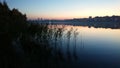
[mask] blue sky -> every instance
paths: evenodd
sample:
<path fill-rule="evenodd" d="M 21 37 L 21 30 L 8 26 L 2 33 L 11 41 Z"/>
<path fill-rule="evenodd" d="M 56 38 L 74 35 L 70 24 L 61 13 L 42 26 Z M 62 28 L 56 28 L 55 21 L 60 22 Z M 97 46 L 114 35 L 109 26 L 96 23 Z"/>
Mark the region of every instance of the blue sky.
<path fill-rule="evenodd" d="M 76 18 L 80 18 L 92 16 L 94 17 L 95 16 L 104 16 L 109 15 L 107 16 L 116 15 L 120 15 L 120 0 L 6 0 L 11 9 L 14 8 L 15 8 L 19 9 L 22 13 L 26 13 L 28 18 L 32 19 L 39 18 L 57 19 L 63 19 Z"/>

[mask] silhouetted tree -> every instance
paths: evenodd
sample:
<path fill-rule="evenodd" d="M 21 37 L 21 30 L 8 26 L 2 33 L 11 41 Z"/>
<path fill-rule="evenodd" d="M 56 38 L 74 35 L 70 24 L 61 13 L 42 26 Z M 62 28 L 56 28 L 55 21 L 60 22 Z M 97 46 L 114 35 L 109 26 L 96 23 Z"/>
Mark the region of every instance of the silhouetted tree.
<path fill-rule="evenodd" d="M 0 1 L 0 56 L 0 68 L 27 68 L 31 67 L 34 68 L 34 66 L 39 65 L 38 67 L 45 68 L 52 68 L 56 66 L 57 66 L 53 59 L 57 57 L 58 54 L 55 55 L 57 56 L 52 56 L 53 50 L 52 52 L 52 48 L 49 45 L 49 37 L 51 34 L 49 35 L 49 31 L 48 24 L 39 24 L 29 23 L 27 20 L 26 15 L 21 13 L 18 9 L 13 8 L 12 10 L 8 7 L 6 2 L 1 3 Z M 36 65 L 33 64 L 37 63 L 36 64 Z M 58 58 L 57 61 L 59 60 Z M 57 51 L 56 53 L 58 53 Z"/>

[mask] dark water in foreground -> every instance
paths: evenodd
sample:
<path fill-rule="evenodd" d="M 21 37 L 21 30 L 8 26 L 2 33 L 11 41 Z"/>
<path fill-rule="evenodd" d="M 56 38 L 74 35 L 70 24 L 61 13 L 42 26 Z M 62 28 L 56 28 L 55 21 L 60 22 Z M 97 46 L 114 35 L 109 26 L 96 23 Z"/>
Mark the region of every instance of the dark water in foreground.
<path fill-rule="evenodd" d="M 67 59 L 70 64 L 68 66 L 72 68 L 120 68 L 120 35 L 119 37 L 120 33 L 120 29 L 113 29 L 97 28 L 93 28 L 93 27 L 91 28 L 79 26 L 66 26 L 68 25 L 64 26 L 64 28 L 64 29 L 60 38 L 56 38 L 57 39 L 53 40 L 50 41 L 55 43 L 55 49 L 59 49 L 63 54 L 63 56 Z M 62 25 L 59 25 L 58 28 L 63 28 L 63 27 L 60 26 Z M 57 35 L 55 36 L 57 37 Z"/>

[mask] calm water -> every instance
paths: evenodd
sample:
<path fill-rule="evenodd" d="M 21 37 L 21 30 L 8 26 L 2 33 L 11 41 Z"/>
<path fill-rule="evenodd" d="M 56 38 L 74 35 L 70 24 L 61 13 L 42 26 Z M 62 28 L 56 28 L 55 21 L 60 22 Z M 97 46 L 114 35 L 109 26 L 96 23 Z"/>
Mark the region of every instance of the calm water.
<path fill-rule="evenodd" d="M 68 62 L 72 62 L 68 66 L 75 68 L 120 68 L 120 35 L 119 37 L 120 33 L 120 29 L 113 29 L 97 28 L 91 27 L 91 28 L 79 26 L 64 26 L 63 34 L 62 33 L 61 38 L 57 39 L 56 40 L 55 42 L 63 54 L 64 56 L 68 61 Z M 61 25 L 57 26 L 61 28 L 63 28 Z"/>

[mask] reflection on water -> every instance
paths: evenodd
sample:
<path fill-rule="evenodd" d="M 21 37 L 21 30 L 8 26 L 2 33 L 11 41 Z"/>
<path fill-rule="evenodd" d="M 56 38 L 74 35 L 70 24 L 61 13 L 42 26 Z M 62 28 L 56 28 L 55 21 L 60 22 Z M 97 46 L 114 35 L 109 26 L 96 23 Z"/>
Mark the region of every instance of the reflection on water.
<path fill-rule="evenodd" d="M 69 66 L 77 67 L 79 68 L 80 67 L 89 68 L 87 67 L 98 68 L 119 68 L 120 66 L 120 34 L 120 29 L 112 29 L 96 28 L 91 28 L 79 26 L 75 26 L 59 25 L 50 25 L 49 28 L 54 32 L 51 32 L 53 36 L 51 36 L 51 44 L 53 43 L 52 47 L 53 46 L 55 47 L 55 51 L 60 53 L 63 54 L 63 58 L 64 57 L 68 60 L 66 61 L 73 63 Z M 59 51 L 56 51 L 57 50 Z"/>
<path fill-rule="evenodd" d="M 22 32 L 16 36 L 14 36 L 14 32 L 12 35 L 11 33 L 3 34 L 0 35 L 2 43 L 0 44 L 5 45 L 0 47 L 2 48 L 1 55 L 3 52 L 3 55 L 0 59 L 4 61 L 3 64 L 5 64 L 5 66 L 14 65 L 18 64 L 18 67 L 25 68 L 69 68 L 120 68 L 120 35 L 120 29 L 113 29 L 95 28 L 91 28 L 79 26 L 63 25 L 56 25 L 38 24 L 30 24 L 28 28 L 25 33 L 23 32 Z M 9 61 L 10 60 L 6 57 L 3 56 L 6 56 L 10 57 L 11 60 Z M 9 62 L 11 62 L 13 63 L 9 64 Z M 12 61 L 14 60 L 14 63 Z M 2 62 L 1 60 L 0 64 Z M 15 59 L 13 58 L 16 57 Z"/>

